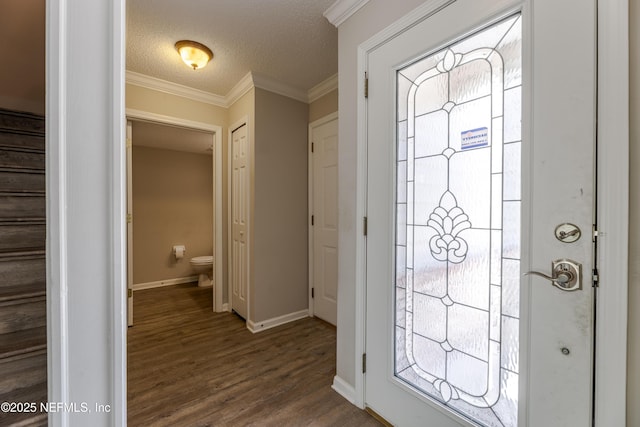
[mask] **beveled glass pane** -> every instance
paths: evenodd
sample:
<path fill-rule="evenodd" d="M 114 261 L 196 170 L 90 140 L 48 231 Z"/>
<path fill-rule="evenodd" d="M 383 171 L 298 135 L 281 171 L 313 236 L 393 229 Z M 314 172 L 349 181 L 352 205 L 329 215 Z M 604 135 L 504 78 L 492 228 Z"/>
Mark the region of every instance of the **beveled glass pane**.
<path fill-rule="evenodd" d="M 444 104 L 448 101 L 448 91 L 447 76 L 444 74 L 439 74 L 422 82 L 419 86 L 415 94 L 415 116 L 420 116 L 435 111 L 440 110 Z"/>
<path fill-rule="evenodd" d="M 504 148 L 504 196 L 505 200 L 520 200 L 521 194 L 521 187 L 520 170 L 521 160 L 520 151 L 521 142 L 506 144 Z"/>
<path fill-rule="evenodd" d="M 441 155 L 444 150 L 448 147 L 448 135 L 449 117 L 445 110 L 439 110 L 434 112 L 417 117 L 415 121 L 415 157 L 418 158 L 428 156 L 432 156 Z"/>
<path fill-rule="evenodd" d="M 398 71 L 396 182 L 396 312 L 395 375 L 413 388 L 482 425 L 500 427 L 517 425 L 520 275 L 520 150 L 521 126 L 520 15 L 515 15 L 423 58 Z"/>
<path fill-rule="evenodd" d="M 521 88 L 520 86 L 504 91 L 504 142 L 507 143 L 521 140 Z"/>
<path fill-rule="evenodd" d="M 464 64 L 463 64 L 451 70 L 449 74 L 451 91 L 450 96 L 452 102 L 459 104 L 468 102 L 491 94 L 491 76 L 490 64 L 484 60 L 475 60 Z"/>

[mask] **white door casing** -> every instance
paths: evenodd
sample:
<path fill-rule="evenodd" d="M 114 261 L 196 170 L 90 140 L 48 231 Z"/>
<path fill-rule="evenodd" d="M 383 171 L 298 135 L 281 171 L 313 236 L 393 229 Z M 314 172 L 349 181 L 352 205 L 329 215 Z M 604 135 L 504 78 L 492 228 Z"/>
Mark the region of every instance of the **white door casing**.
<path fill-rule="evenodd" d="M 337 324 L 338 231 L 338 122 L 336 113 L 314 122 L 310 124 L 309 140 L 312 145 L 310 157 L 310 211 L 312 218 L 310 229 L 310 313 L 334 325 Z"/>
<path fill-rule="evenodd" d="M 222 168 L 223 161 L 222 156 L 222 127 L 216 125 L 148 112 L 136 109 L 126 108 L 126 115 L 129 122 L 141 121 L 190 129 L 204 131 L 211 134 L 213 151 L 212 155 L 213 171 L 213 234 L 212 238 L 214 263 L 213 268 L 213 311 L 220 312 L 224 311 L 223 302 L 223 245 L 222 232 L 223 228 L 222 177 L 223 173 Z M 132 172 L 128 172 L 127 177 L 127 186 L 132 183 Z M 131 260 L 128 264 L 133 265 Z M 132 246 L 130 252 L 132 257 Z"/>
<path fill-rule="evenodd" d="M 231 309 L 248 321 L 248 285 L 249 261 L 248 232 L 250 175 L 248 158 L 249 154 L 248 127 L 246 123 L 231 132 L 231 190 L 230 194 L 231 202 L 231 245 L 229 249 L 231 269 L 229 273 L 231 285 Z"/>
<path fill-rule="evenodd" d="M 458 0 L 371 52 L 367 55 L 369 82 L 368 117 L 368 201 L 366 341 L 367 365 L 365 403 L 393 423 L 400 425 L 473 425 L 408 388 L 393 377 L 393 322 L 394 220 L 395 146 L 388 141 L 395 141 L 395 70 L 430 52 L 434 52 L 497 19 L 521 10 L 523 22 L 522 147 L 522 272 L 530 267 L 549 274 L 552 259 L 572 258 L 583 264 L 583 290 L 565 293 L 539 278 L 522 280 L 520 287 L 520 359 L 519 425 L 588 425 L 592 414 L 593 291 L 591 284 L 592 243 L 590 237 L 594 208 L 595 97 L 595 7 L 581 3 L 557 5 L 553 2 L 475 1 Z M 553 234 L 555 226 L 565 222 L 578 224 L 584 237 L 572 245 L 557 241 Z M 446 2 L 432 2 L 435 11 Z M 579 29 L 565 23 L 580 22 Z"/>
<path fill-rule="evenodd" d="M 127 258 L 127 319 L 128 326 L 133 326 L 133 230 L 132 189 L 133 185 L 132 180 L 132 147 L 133 139 L 132 122 L 128 120 L 126 128 L 126 163 L 127 185 Z"/>

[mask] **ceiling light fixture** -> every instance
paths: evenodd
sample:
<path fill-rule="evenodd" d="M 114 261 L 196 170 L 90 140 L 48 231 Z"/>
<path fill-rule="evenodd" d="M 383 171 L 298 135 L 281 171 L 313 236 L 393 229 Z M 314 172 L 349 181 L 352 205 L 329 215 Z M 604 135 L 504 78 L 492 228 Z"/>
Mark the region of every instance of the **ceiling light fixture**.
<path fill-rule="evenodd" d="M 181 40 L 175 43 L 175 47 L 185 64 L 195 70 L 202 68 L 213 58 L 213 53 L 208 47 L 198 42 L 187 40 Z"/>

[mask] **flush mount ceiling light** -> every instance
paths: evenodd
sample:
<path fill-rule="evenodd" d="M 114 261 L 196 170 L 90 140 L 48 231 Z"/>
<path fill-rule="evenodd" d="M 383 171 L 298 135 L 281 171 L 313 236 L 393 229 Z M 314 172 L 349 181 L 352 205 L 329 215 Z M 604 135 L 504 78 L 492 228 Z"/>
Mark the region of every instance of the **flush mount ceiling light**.
<path fill-rule="evenodd" d="M 208 47 L 198 42 L 187 40 L 181 40 L 175 43 L 175 47 L 185 64 L 195 70 L 202 68 L 213 58 L 213 53 Z"/>

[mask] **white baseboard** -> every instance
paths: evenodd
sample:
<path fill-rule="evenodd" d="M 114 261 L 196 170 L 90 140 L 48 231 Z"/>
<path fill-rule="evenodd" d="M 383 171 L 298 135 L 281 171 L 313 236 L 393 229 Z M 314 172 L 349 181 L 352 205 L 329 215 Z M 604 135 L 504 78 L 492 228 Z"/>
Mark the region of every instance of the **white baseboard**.
<path fill-rule="evenodd" d="M 335 391 L 351 403 L 355 405 L 355 388 L 338 376 L 336 375 L 333 380 L 332 389 Z"/>
<path fill-rule="evenodd" d="M 190 276 L 186 277 L 150 282 L 133 284 L 132 288 L 134 291 L 139 290 L 155 288 L 180 284 L 192 283 L 198 281 L 198 276 Z"/>
<path fill-rule="evenodd" d="M 230 303 L 223 303 L 222 307 L 222 311 L 224 312 L 228 312 L 230 311 L 229 304 Z"/>
<path fill-rule="evenodd" d="M 262 321 L 256 322 L 250 321 L 252 320 L 247 321 L 247 328 L 253 333 L 259 332 L 275 327 L 294 321 L 304 318 L 309 317 L 309 313 L 308 309 L 288 314 L 274 318 Z"/>

